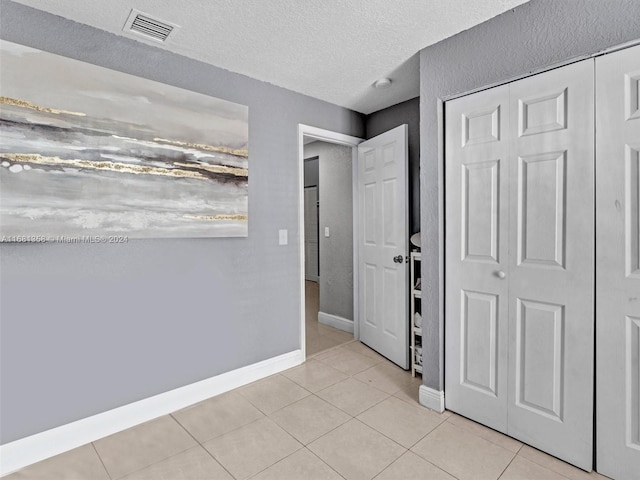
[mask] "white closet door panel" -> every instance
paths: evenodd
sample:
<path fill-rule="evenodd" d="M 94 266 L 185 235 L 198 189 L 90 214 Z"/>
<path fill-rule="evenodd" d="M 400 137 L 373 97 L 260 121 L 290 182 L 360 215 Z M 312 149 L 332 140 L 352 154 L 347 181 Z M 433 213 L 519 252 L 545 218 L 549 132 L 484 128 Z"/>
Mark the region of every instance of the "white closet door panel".
<path fill-rule="evenodd" d="M 508 86 L 492 89 L 446 103 L 446 212 L 447 218 L 446 243 L 446 343 L 445 356 L 446 407 L 500 431 L 506 432 L 507 370 L 507 284 L 498 274 L 507 270 L 508 226 L 508 173 L 506 132 L 508 127 Z"/>
<path fill-rule="evenodd" d="M 587 470 L 592 468 L 593 431 L 594 234 L 594 105 L 593 60 L 587 60 L 511 83 L 510 88 L 510 155 L 509 186 L 510 221 L 508 282 L 509 288 L 509 368 L 508 434 Z"/>
<path fill-rule="evenodd" d="M 597 216 L 597 291 L 596 356 L 597 402 L 596 423 L 598 471 L 617 480 L 637 479 L 640 475 L 640 155 L 640 45 L 597 58 L 596 63 L 596 82 Z"/>

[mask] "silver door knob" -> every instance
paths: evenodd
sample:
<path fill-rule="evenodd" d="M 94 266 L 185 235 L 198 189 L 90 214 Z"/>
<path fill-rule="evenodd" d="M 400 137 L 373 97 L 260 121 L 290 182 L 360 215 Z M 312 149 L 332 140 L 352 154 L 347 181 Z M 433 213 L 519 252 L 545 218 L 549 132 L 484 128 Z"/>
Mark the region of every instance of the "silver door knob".
<path fill-rule="evenodd" d="M 494 274 L 500 279 L 504 279 L 506 277 L 506 273 L 503 271 L 498 271 Z"/>
<path fill-rule="evenodd" d="M 403 257 L 402 255 L 398 255 L 394 257 L 393 258 L 394 263 L 402 263 L 403 259 Z"/>

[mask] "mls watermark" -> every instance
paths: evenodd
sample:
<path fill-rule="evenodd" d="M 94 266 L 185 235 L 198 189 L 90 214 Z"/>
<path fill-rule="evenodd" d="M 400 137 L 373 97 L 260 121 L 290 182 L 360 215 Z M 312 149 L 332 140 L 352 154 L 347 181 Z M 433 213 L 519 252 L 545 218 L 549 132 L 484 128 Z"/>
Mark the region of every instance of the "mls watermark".
<path fill-rule="evenodd" d="M 101 236 L 97 235 L 93 236 L 66 236 L 58 235 L 52 236 L 40 235 L 36 236 L 20 235 L 14 236 L 4 236 L 0 237 L 0 243 L 56 243 L 79 244 L 113 244 L 128 243 L 129 239 L 128 236 L 113 235 L 107 236 Z"/>

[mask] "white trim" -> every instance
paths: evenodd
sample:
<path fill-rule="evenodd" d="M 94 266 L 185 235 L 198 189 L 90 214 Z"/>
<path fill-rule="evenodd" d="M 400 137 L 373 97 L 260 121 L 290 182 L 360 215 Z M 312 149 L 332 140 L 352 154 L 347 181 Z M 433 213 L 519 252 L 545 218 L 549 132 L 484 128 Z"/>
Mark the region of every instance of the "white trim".
<path fill-rule="evenodd" d="M 303 124 L 298 124 L 298 220 L 300 288 L 300 308 L 299 312 L 300 322 L 300 342 L 303 358 L 306 358 L 306 345 L 305 322 L 306 309 L 305 302 L 304 226 L 304 138 L 308 137 L 330 143 L 355 147 L 363 141 L 359 138 Z M 357 297 L 358 279 L 357 271 L 354 267 L 353 277 L 354 291 L 354 318 L 358 318 L 358 301 Z M 357 190 L 353 189 L 354 233 L 356 232 L 357 223 Z M 353 148 L 353 162 L 354 182 L 357 182 L 357 149 Z M 354 234 L 354 266 L 357 265 L 358 252 L 356 236 Z M 357 339 L 358 326 L 355 321 L 355 338 Z"/>
<path fill-rule="evenodd" d="M 59 454 L 159 417 L 176 411 L 225 392 L 301 364 L 305 358 L 301 350 L 297 350 L 225 373 L 92 416 L 24 438 L 0 446 L 0 476 L 4 476 L 31 464 Z"/>
<path fill-rule="evenodd" d="M 330 314 L 323 312 L 318 312 L 318 322 L 324 325 L 327 325 L 346 332 L 353 333 L 354 331 L 354 321 L 336 315 Z"/>
<path fill-rule="evenodd" d="M 439 413 L 445 412 L 445 392 L 441 391 L 435 390 L 425 385 L 420 385 L 419 390 L 419 403 L 424 406 L 433 410 Z"/>
<path fill-rule="evenodd" d="M 359 341 L 359 320 L 360 316 L 359 309 L 359 237 L 357 234 L 359 227 L 359 214 L 358 191 L 359 165 L 359 158 L 358 147 L 352 149 L 352 194 L 353 198 L 352 207 L 352 214 L 353 224 L 352 228 L 353 246 L 353 265 L 352 269 L 353 275 L 353 313 L 354 339 Z"/>

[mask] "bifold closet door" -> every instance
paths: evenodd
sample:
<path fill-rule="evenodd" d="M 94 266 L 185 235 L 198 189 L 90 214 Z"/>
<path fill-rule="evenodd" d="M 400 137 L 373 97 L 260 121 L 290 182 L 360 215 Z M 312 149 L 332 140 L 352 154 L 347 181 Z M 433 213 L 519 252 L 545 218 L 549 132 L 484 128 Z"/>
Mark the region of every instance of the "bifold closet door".
<path fill-rule="evenodd" d="M 508 270 L 508 225 L 509 167 L 507 134 L 509 122 L 509 86 L 501 86 L 457 99 L 446 103 L 446 243 L 445 278 L 446 298 L 445 399 L 447 409 L 455 411 L 502 432 L 507 432 L 507 394 L 508 282 L 505 277 Z"/>
<path fill-rule="evenodd" d="M 596 428 L 597 445 L 596 454 L 598 471 L 617 480 L 640 479 L 640 45 L 596 58 L 597 178 L 597 287 L 596 385 L 597 399 Z"/>
<path fill-rule="evenodd" d="M 487 425 L 590 471 L 592 464 L 593 427 L 594 229 L 594 111 L 593 60 L 587 60 L 446 103 L 446 243 L 445 272 L 446 304 L 445 399 L 447 408 Z"/>
<path fill-rule="evenodd" d="M 509 365 L 508 434 L 586 470 L 591 470 L 593 465 L 594 287 L 595 250 L 594 193 L 594 61 L 589 59 L 521 80 L 510 84 L 510 104 L 511 118 L 509 136 L 510 185 L 509 286 Z"/>

